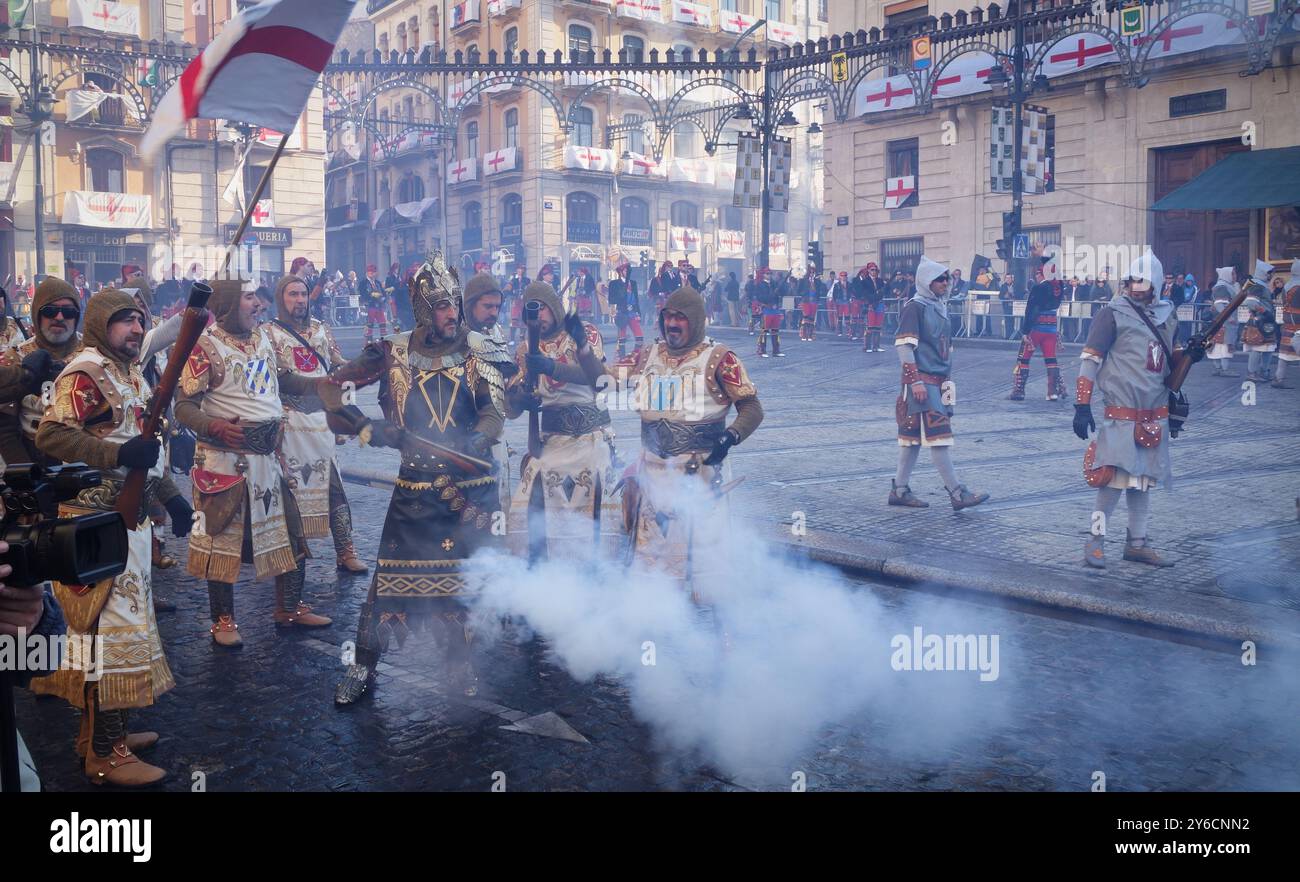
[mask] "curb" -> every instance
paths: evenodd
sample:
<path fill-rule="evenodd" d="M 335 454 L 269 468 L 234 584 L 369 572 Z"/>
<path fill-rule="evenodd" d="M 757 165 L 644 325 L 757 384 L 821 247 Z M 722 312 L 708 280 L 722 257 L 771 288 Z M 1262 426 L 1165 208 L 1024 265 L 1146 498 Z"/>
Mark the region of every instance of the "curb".
<path fill-rule="evenodd" d="M 1130 587 L 1112 576 L 1066 575 L 1043 566 L 974 555 L 963 555 L 963 569 L 910 559 L 906 547 L 898 543 L 873 542 L 810 531 L 803 541 L 790 541 L 786 526 L 737 517 L 766 540 L 789 553 L 857 575 L 909 589 L 940 588 L 987 598 L 1000 598 L 1027 605 L 1186 634 L 1221 642 L 1248 640 L 1300 653 L 1300 615 L 1281 607 L 1260 607 L 1260 622 L 1248 621 L 1240 615 L 1244 601 L 1181 592 L 1159 591 L 1163 604 L 1152 605 L 1153 589 Z M 392 476 L 375 471 L 345 468 L 340 471 L 344 480 L 378 489 L 391 489 L 395 484 Z"/>

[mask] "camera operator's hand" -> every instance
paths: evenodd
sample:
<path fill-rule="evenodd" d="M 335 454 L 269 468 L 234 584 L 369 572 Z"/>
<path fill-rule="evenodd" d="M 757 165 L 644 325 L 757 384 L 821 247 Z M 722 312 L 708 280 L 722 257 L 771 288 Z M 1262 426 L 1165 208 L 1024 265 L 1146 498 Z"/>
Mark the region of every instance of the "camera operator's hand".
<path fill-rule="evenodd" d="M 164 504 L 172 522 L 172 531 L 174 536 L 179 537 L 189 536 L 193 523 L 193 509 L 183 496 L 177 495 Z"/>
<path fill-rule="evenodd" d="M 243 447 L 245 443 L 244 429 L 238 425 L 238 417 L 227 419 L 216 419 L 208 426 L 208 434 L 226 448 L 239 449 Z"/>
<path fill-rule="evenodd" d="M 160 441 L 156 437 L 140 435 L 130 439 L 121 446 L 118 451 L 118 465 L 132 469 L 150 469 L 157 463 L 161 449 Z"/>
<path fill-rule="evenodd" d="M 28 375 L 28 385 L 33 394 L 39 391 L 45 382 L 54 380 L 63 371 L 64 363 L 55 359 L 49 351 L 38 348 L 23 359 L 22 366 L 24 370 Z"/>
<path fill-rule="evenodd" d="M 29 634 L 34 632 L 42 617 L 43 611 L 43 586 L 39 584 L 28 588 L 18 588 L 5 585 L 0 581 L 0 634 L 5 636 L 16 637 L 20 628 Z M 0 580 L 9 576 L 13 569 L 7 565 L 0 565 Z M 0 554 L 6 553 L 9 548 L 7 543 L 0 541 Z"/>

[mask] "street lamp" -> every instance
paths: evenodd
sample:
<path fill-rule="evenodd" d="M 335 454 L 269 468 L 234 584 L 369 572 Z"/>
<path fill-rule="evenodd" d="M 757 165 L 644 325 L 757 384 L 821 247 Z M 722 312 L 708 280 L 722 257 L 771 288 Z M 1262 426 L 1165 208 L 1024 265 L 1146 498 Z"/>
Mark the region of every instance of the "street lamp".
<path fill-rule="evenodd" d="M 34 73 L 35 78 L 29 101 L 24 109 L 31 123 L 34 143 L 34 190 L 35 220 L 34 224 L 36 267 L 32 277 L 37 282 L 44 273 L 45 265 L 44 204 L 41 139 L 41 131 L 46 123 L 52 118 L 56 97 L 44 81 L 44 74 L 39 72 Z"/>

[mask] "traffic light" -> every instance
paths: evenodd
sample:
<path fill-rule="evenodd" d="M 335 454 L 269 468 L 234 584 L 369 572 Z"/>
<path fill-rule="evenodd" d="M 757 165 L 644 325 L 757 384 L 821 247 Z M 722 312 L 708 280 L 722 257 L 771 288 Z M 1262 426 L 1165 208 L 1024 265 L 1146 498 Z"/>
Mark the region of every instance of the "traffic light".
<path fill-rule="evenodd" d="M 807 264 L 815 269 L 815 273 L 819 275 L 823 272 L 823 257 L 819 241 L 810 241 L 807 246 Z"/>
<path fill-rule="evenodd" d="M 649 264 L 649 253 L 646 249 L 641 250 L 639 255 L 640 259 L 640 266 L 645 269 Z"/>
<path fill-rule="evenodd" d="M 996 241 L 996 256 L 1003 261 L 1008 261 L 1012 259 L 1012 248 L 1014 236 L 1020 231 L 1020 214 L 1016 209 L 1002 213 L 1002 237 Z"/>

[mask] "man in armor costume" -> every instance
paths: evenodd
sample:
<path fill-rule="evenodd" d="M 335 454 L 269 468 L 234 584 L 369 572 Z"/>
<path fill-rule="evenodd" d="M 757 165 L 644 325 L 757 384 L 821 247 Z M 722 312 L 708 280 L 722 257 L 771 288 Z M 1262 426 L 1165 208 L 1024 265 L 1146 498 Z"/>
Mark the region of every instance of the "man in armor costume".
<path fill-rule="evenodd" d="M 1232 359 L 1231 345 L 1236 335 L 1237 319 L 1234 311 L 1211 341 L 1211 347 L 1206 356 L 1214 362 L 1214 372 L 1215 376 L 1235 377 L 1239 375 L 1228 370 Z M 1216 268 L 1217 280 L 1211 291 L 1211 318 L 1216 317 L 1227 308 L 1238 292 L 1238 288 L 1234 280 L 1234 269 L 1230 267 Z"/>
<path fill-rule="evenodd" d="M 386 419 L 371 425 L 371 443 L 400 449 L 402 462 L 381 535 L 376 572 L 359 618 L 355 660 L 336 689 L 335 704 L 353 704 L 367 691 L 381 654 L 392 638 L 402 645 L 413 627 L 430 626 L 440 633 L 455 684 L 467 695 L 477 694 L 477 678 L 471 658 L 472 635 L 462 597 L 466 589 L 462 568 L 478 549 L 499 543 L 500 504 L 491 449 L 504 429 L 504 362 L 489 361 L 480 336 L 464 322 L 459 280 L 439 254 L 422 266 L 410 283 L 417 328 L 367 346 L 361 355 L 332 375 L 334 385 L 380 383 L 380 400 Z"/>
<path fill-rule="evenodd" d="M 1084 473 L 1087 483 L 1098 490 L 1095 510 L 1104 516 L 1085 543 L 1084 565 L 1100 569 L 1105 568 L 1104 541 L 1106 524 L 1116 508 L 1121 492 L 1126 498 L 1129 522 L 1123 559 L 1160 567 L 1171 565 L 1148 544 L 1149 490 L 1159 482 L 1168 486 L 1172 476 L 1170 458 L 1169 390 L 1164 381 L 1179 359 L 1204 357 L 1204 350 L 1173 350 L 1177 321 L 1175 304 L 1157 297 L 1164 273 L 1160 262 L 1149 250 L 1132 264 L 1121 286 L 1121 292 L 1095 315 L 1081 357 L 1080 375 L 1077 380 L 1073 428 L 1077 436 L 1086 441 L 1090 429 L 1097 434 L 1085 452 Z M 1099 429 L 1092 415 L 1091 402 L 1095 387 L 1103 394 L 1105 409 Z"/>
<path fill-rule="evenodd" d="M 1278 350 L 1278 330 L 1276 322 L 1276 308 L 1270 286 L 1270 277 L 1274 271 L 1272 265 L 1266 261 L 1256 259 L 1254 272 L 1244 285 L 1249 293 L 1243 305 L 1249 312 L 1250 317 L 1242 332 L 1243 349 L 1248 355 L 1247 379 L 1260 383 L 1269 381 L 1270 355 Z"/>
<path fill-rule="evenodd" d="M 618 544 L 618 513 L 608 499 L 616 480 L 612 472 L 614 434 L 607 408 L 597 405 L 596 384 L 605 371 L 602 339 L 598 330 L 575 315 L 566 315 L 556 291 L 544 283 L 532 283 L 525 292 L 525 301 L 539 301 L 540 353 L 535 356 L 522 349 L 517 353 L 518 371 L 507 387 L 507 418 L 516 418 L 527 409 L 540 407 L 541 457 L 525 459 L 510 506 L 508 528 L 512 551 L 533 557 L 589 558 L 594 544 L 599 554 L 612 554 Z M 537 398 L 532 400 L 528 393 L 531 377 L 537 377 Z"/>
<path fill-rule="evenodd" d="M 143 505 L 135 518 L 127 518 L 128 556 L 125 572 L 91 587 L 55 584 L 54 591 L 68 619 L 68 636 L 101 639 L 99 678 L 88 677 L 85 665 L 70 665 L 33 684 L 33 692 L 60 696 L 83 711 L 77 747 L 86 774 L 94 784 L 142 786 L 161 780 L 165 771 L 140 760 L 134 753 L 152 746 L 159 738 L 156 732 L 126 733 L 127 710 L 150 706 L 175 684 L 164 653 L 153 610 L 150 559 L 152 526 L 147 507 L 163 471 L 159 439 L 140 435 L 140 419 L 150 397 L 150 389 L 137 362 L 145 332 L 145 315 L 128 293 L 110 288 L 93 295 L 86 310 L 85 347 L 73 356 L 55 383 L 51 403 L 37 433 L 37 445 L 46 456 L 59 462 L 83 462 L 102 471 L 103 484 L 83 491 L 74 501 L 60 505 L 60 517 L 113 510 L 128 469 L 148 469 Z"/>
<path fill-rule="evenodd" d="M 352 514 L 343 486 L 336 454 L 336 436 L 328 425 L 322 402 L 316 395 L 297 396 L 281 391 L 285 420 L 284 439 L 281 448 L 285 466 L 294 480 L 291 489 L 300 515 L 304 538 L 309 539 L 331 535 L 336 554 L 337 570 L 357 575 L 369 570 L 356 556 L 352 538 Z M 274 350 L 279 374 L 294 374 L 314 381 L 326 377 L 332 369 L 345 361 L 328 324 L 310 316 L 309 292 L 303 280 L 291 274 L 278 280 L 273 297 L 277 318 L 262 324 Z"/>
<path fill-rule="evenodd" d="M 1283 321 L 1281 345 L 1278 351 L 1278 361 L 1272 385 L 1278 388 L 1291 388 L 1285 381 L 1286 367 L 1288 363 L 1300 362 L 1300 355 L 1295 344 L 1300 341 L 1300 301 L 1300 258 L 1292 262 L 1287 287 L 1282 295 Z"/>
<path fill-rule="evenodd" d="M 231 649 L 242 643 L 235 620 L 234 586 L 243 563 L 252 563 L 258 579 L 274 577 L 276 601 L 274 620 L 277 626 L 323 627 L 332 621 L 313 612 L 302 600 L 307 552 L 301 521 L 280 450 L 286 420 L 281 395 L 310 395 L 321 382 L 293 373 L 279 374 L 275 349 L 264 325 L 256 325 L 257 298 L 252 288 L 237 280 L 216 280 L 208 306 L 216 321 L 202 333 L 182 372 L 174 412 L 178 421 L 195 432 L 198 440 L 191 475 L 201 528 L 191 531 L 187 571 L 197 578 L 207 580 L 214 643 Z"/>
<path fill-rule="evenodd" d="M 702 295 L 686 286 L 669 296 L 659 318 L 661 340 L 642 351 L 635 364 L 635 403 L 641 418 L 643 452 L 628 472 L 623 497 L 625 524 L 631 535 L 630 559 L 634 567 L 659 571 L 683 582 L 699 599 L 702 587 L 713 575 L 707 566 L 723 559 L 715 549 L 727 536 L 726 486 L 730 476 L 729 450 L 749 437 L 764 419 L 756 388 L 733 349 L 705 338 L 706 311 Z M 707 513 L 682 504 L 688 487 L 713 500 Z M 734 405 L 736 413 L 729 426 L 726 419 Z"/>
<path fill-rule="evenodd" d="M 1024 400 L 1026 386 L 1029 380 L 1031 360 L 1036 349 L 1042 352 L 1047 378 L 1047 400 L 1056 402 L 1066 394 L 1056 355 L 1058 340 L 1058 309 L 1066 293 L 1064 281 L 1057 257 L 1042 257 L 1042 280 L 1036 283 L 1030 291 L 1021 327 L 1022 343 L 1013 372 L 1013 387 L 1008 399 L 1015 401 Z"/>
<path fill-rule="evenodd" d="M 926 509 L 929 504 L 915 496 L 909 486 L 910 477 L 922 447 L 928 448 L 944 483 L 955 511 L 981 504 L 990 497 L 985 493 L 975 494 L 959 482 L 951 458 L 953 439 L 951 424 L 952 406 L 950 323 L 946 305 L 950 277 L 946 267 L 922 255 L 916 271 L 915 294 L 901 309 L 895 341 L 896 351 L 902 365 L 902 384 L 896 407 L 900 453 L 897 472 L 888 499 L 889 505 Z"/>

